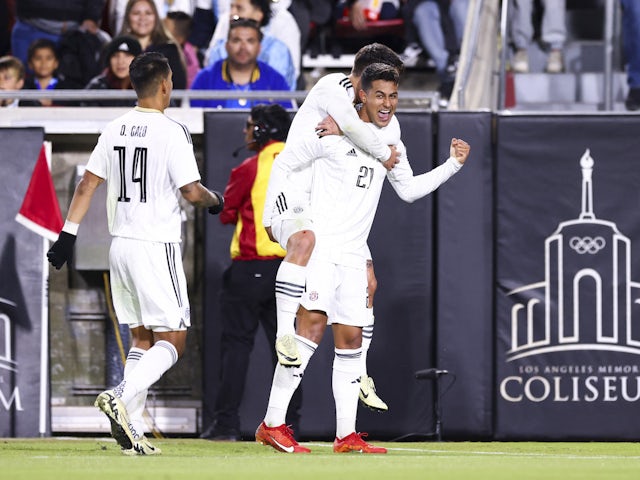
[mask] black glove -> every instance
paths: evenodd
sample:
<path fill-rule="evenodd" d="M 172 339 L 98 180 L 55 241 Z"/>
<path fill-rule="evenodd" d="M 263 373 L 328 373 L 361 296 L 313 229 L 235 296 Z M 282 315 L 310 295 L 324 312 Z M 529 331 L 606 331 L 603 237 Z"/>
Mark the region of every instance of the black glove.
<path fill-rule="evenodd" d="M 58 239 L 52 246 L 47 253 L 48 261 L 59 271 L 63 265 L 71 260 L 74 246 L 77 237 L 62 230 L 59 235 Z"/>
<path fill-rule="evenodd" d="M 224 199 L 223 195 L 216 191 L 212 191 L 212 192 L 218 199 L 219 204 L 208 208 L 208 212 L 213 215 L 219 214 L 223 209 L 224 207 Z"/>

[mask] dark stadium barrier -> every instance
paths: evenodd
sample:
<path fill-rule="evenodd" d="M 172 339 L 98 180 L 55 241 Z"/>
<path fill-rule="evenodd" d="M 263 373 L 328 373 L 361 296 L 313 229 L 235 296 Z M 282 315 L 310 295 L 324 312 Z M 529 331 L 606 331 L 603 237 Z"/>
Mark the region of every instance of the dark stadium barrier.
<path fill-rule="evenodd" d="M 43 239 L 14 220 L 20 209 L 44 139 L 44 130 L 40 128 L 2 128 L 0 132 L 0 163 L 3 173 L 0 177 L 0 229 L 2 233 L 0 237 L 0 437 L 32 437 L 50 433 L 48 391 L 44 399 L 44 410 L 41 410 L 41 340 L 42 332 L 41 311 L 43 296 L 42 280 L 43 268 Z M 45 416 L 41 422 L 41 415 Z"/>
<path fill-rule="evenodd" d="M 400 200 L 390 186 L 385 185 L 370 242 L 379 288 L 375 301 L 376 326 L 368 364 L 370 375 L 374 377 L 380 395 L 390 404 L 390 412 L 378 415 L 363 409 L 359 410 L 358 429 L 367 431 L 375 438 L 391 438 L 411 432 L 431 432 L 434 427 L 430 398 L 433 386 L 428 382 L 418 384 L 414 378 L 414 372 L 433 362 L 433 265 L 432 254 L 433 226 L 432 197 L 408 205 Z M 212 420 L 218 383 L 220 329 L 218 295 L 222 273 L 229 263 L 229 243 L 234 229 L 220 224 L 216 217 L 206 218 L 204 319 L 203 414 L 204 426 Z M 331 390 L 331 367 L 333 359 L 332 337 L 329 328 L 321 345 L 311 362 L 303 381 L 303 406 L 301 412 L 301 436 L 330 439 L 335 433 L 334 401 Z M 247 112 L 224 112 L 205 113 L 205 137 L 206 183 L 213 188 L 224 189 L 231 169 L 251 153 L 245 150 L 236 158 L 232 158 L 232 151 L 243 144 L 242 129 Z M 258 332 L 241 411 L 241 434 L 250 438 L 265 414 L 272 375 L 268 346 L 263 334 Z M 416 173 L 421 173 L 432 168 L 433 135 L 431 114 L 398 113 L 411 162 Z"/>
<path fill-rule="evenodd" d="M 415 174 L 432 168 L 446 158 L 451 137 L 463 137 L 473 145 L 468 165 L 434 194 L 407 206 L 385 185 L 370 242 L 379 283 L 376 299 L 376 328 L 368 368 L 391 411 L 382 415 L 359 409 L 358 428 L 377 438 L 421 439 L 420 434 L 434 432 L 434 381 L 415 379 L 415 372 L 435 367 L 450 372 L 441 376 L 442 431 L 444 440 L 636 440 L 639 428 L 635 407 L 640 399 L 639 265 L 640 217 L 637 213 L 640 172 L 637 157 L 640 147 L 640 116 L 625 114 L 496 115 L 489 112 L 397 112 Z M 39 435 L 40 357 L 40 318 L 42 263 L 42 239 L 15 222 L 44 134 L 43 129 L 0 129 L 0 160 L 4 173 L 1 191 L 4 234 L 0 238 L 0 437 Z M 229 263 L 229 243 L 234 229 L 220 224 L 218 218 L 204 214 L 205 230 L 203 268 L 203 339 L 199 339 L 203 358 L 203 425 L 211 422 L 218 385 L 220 342 L 218 302 L 222 273 Z M 329 331 L 305 375 L 301 430 L 302 438 L 332 438 L 335 428 L 334 403 L 331 391 L 332 338 Z M 205 113 L 205 185 L 223 191 L 231 169 L 251 153 L 244 149 L 235 159 L 231 153 L 243 143 L 242 129 L 248 112 L 218 111 Z M 241 415 L 243 435 L 249 439 L 265 413 L 272 372 L 268 345 L 262 333 L 257 334 Z"/>
<path fill-rule="evenodd" d="M 443 433 L 445 439 L 460 438 L 488 438 L 492 435 L 493 393 L 490 387 L 493 379 L 493 320 L 492 297 L 493 262 L 493 175 L 491 135 L 491 112 L 448 112 L 444 111 L 437 114 L 439 162 L 448 157 L 451 138 L 462 138 L 471 145 L 471 155 L 462 170 L 437 191 L 436 263 L 437 267 L 437 349 L 437 367 L 450 372 L 441 378 L 442 389 L 441 394 Z"/>
<path fill-rule="evenodd" d="M 497 121 L 497 139 L 495 198 L 496 224 L 495 293 L 495 439 L 508 440 L 637 440 L 640 427 L 637 405 L 640 398 L 640 217 L 638 213 L 640 170 L 638 164 L 640 116 L 608 115 L 498 116 Z"/>

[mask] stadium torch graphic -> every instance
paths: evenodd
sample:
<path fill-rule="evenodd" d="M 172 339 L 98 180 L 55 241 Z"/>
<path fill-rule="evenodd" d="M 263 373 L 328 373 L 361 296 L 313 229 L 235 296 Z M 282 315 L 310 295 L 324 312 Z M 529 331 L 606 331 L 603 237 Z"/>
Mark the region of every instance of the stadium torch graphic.
<path fill-rule="evenodd" d="M 594 161 L 587 148 L 580 161 L 582 176 L 581 212 L 577 219 L 561 222 L 556 230 L 545 241 L 545 281 L 522 286 L 506 293 L 511 302 L 509 347 L 505 354 L 498 381 L 499 396 L 509 404 L 553 403 L 604 405 L 619 402 L 637 402 L 640 398 L 640 329 L 639 321 L 640 284 L 631 280 L 630 240 L 621 233 L 614 222 L 595 218 L 592 182 Z"/>

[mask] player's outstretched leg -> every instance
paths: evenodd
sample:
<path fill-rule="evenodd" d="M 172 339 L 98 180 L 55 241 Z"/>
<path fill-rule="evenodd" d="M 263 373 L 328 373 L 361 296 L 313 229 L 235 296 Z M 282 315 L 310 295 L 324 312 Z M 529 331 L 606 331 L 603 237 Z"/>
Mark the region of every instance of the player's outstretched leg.
<path fill-rule="evenodd" d="M 157 455 L 161 453 L 161 449 L 155 446 L 147 439 L 145 435 L 143 435 L 139 438 L 134 440 L 133 445 L 131 449 L 122 449 L 123 454 L 132 456 L 137 455 Z"/>
<path fill-rule="evenodd" d="M 293 432 L 291 428 L 285 424 L 275 427 L 268 427 L 263 421 L 257 429 L 255 435 L 256 442 L 257 442 L 263 445 L 268 445 L 281 452 L 288 453 L 309 453 L 311 449 L 299 445 L 293 436 Z"/>
<path fill-rule="evenodd" d="M 132 426 L 124 403 L 118 398 L 113 390 L 106 390 L 98 395 L 95 401 L 94 405 L 102 411 L 110 420 L 112 435 L 123 450 L 131 449 L 137 436 L 132 430 Z"/>
<path fill-rule="evenodd" d="M 359 380 L 360 384 L 359 398 L 361 403 L 366 407 L 374 411 L 383 412 L 388 410 L 388 406 L 377 394 L 373 378 L 365 374 L 361 376 Z"/>
<path fill-rule="evenodd" d="M 301 360 L 295 338 L 294 334 L 286 334 L 276 338 L 275 344 L 275 348 L 278 360 L 280 364 L 286 367 L 297 367 L 301 365 Z"/>

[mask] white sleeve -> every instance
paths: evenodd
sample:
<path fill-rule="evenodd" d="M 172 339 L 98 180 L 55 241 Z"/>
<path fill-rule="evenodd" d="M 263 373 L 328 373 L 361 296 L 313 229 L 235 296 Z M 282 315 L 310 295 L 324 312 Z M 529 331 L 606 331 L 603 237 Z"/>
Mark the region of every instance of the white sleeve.
<path fill-rule="evenodd" d="M 448 158 L 445 162 L 432 170 L 419 175 L 414 176 L 413 171 L 409 163 L 406 153 L 406 149 L 402 141 L 398 146 L 400 162 L 391 170 L 387 173 L 387 177 L 399 197 L 406 202 L 411 203 L 425 196 L 434 191 L 462 168 L 462 164 L 453 157 Z"/>
<path fill-rule="evenodd" d="M 98 141 L 91 154 L 86 166 L 86 169 L 97 176 L 104 179 L 108 179 L 108 155 L 105 146 L 105 134 L 104 132 L 99 136 Z"/>
<path fill-rule="evenodd" d="M 195 157 L 192 143 L 188 142 L 186 128 L 179 128 L 175 134 L 173 134 L 172 139 L 168 144 L 168 154 L 167 164 L 170 177 L 178 189 L 192 182 L 201 180 L 201 178 Z"/>
<path fill-rule="evenodd" d="M 370 154 L 379 161 L 385 161 L 390 157 L 391 153 L 389 146 L 383 143 L 376 133 L 369 128 L 359 117 L 355 109 L 351 103 L 344 101 L 344 94 L 338 95 L 327 92 L 324 98 L 326 99 L 326 111 L 335 121 L 346 136 L 358 147 L 362 150 Z M 343 88 L 336 84 L 336 88 Z"/>

